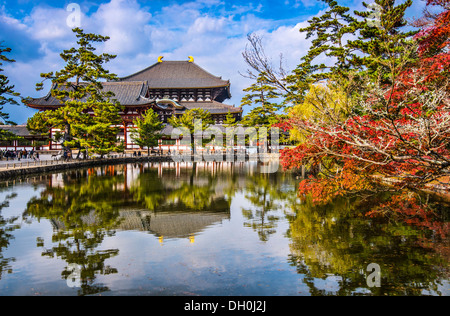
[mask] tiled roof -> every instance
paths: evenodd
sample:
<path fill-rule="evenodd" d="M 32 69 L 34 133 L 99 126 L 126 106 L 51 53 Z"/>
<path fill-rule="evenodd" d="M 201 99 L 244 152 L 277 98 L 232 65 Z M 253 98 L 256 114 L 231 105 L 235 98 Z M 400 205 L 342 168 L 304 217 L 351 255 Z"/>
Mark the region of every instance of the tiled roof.
<path fill-rule="evenodd" d="M 34 136 L 28 130 L 26 126 L 27 125 L 0 125 L 0 129 L 2 129 L 11 132 L 17 136 L 25 137 L 30 136 Z"/>
<path fill-rule="evenodd" d="M 221 222 L 230 218 L 230 216 L 227 212 L 226 203 L 222 198 L 214 202 L 212 207 L 220 207 L 217 212 L 207 210 L 198 212 L 192 211 L 177 211 L 179 212 L 167 211 L 149 212 L 148 210 L 132 211 L 120 210 L 120 216 L 122 220 L 118 228 L 122 230 L 130 230 L 147 231 L 152 233 L 157 236 L 164 236 L 164 238 L 184 238 L 192 236 L 202 231 L 211 225 Z"/>
<path fill-rule="evenodd" d="M 230 86 L 230 82 L 219 77 L 214 76 L 193 62 L 183 61 L 165 61 L 155 64 L 137 73 L 120 79 L 120 81 L 147 81 L 150 88 L 202 88 L 226 87 Z"/>
<path fill-rule="evenodd" d="M 136 81 L 134 82 L 106 82 L 102 83 L 103 88 L 104 92 L 111 92 L 115 95 L 110 99 L 115 99 L 122 105 L 143 105 L 152 103 L 155 101 L 145 98 L 145 93 L 147 92 L 148 86 L 147 82 L 143 81 Z M 61 102 L 49 93 L 46 97 L 32 99 L 27 103 L 31 106 L 50 106 L 56 107 L 61 105 Z M 51 88 L 56 90 L 56 85 Z"/>

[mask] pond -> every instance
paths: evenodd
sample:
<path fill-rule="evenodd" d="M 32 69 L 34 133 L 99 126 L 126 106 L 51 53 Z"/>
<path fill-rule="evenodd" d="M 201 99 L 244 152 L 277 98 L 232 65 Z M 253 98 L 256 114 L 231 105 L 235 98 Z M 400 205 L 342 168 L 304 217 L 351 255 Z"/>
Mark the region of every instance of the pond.
<path fill-rule="evenodd" d="M 0 183 L 0 295 L 172 295 L 245 296 L 376 295 L 450 295 L 448 237 L 438 238 L 435 231 L 386 218 L 365 217 L 364 203 L 356 203 L 355 198 L 339 199 L 325 206 L 314 206 L 308 200 L 297 198 L 297 179 L 288 173 L 265 174 L 258 163 L 206 163 L 148 163 L 101 167 L 44 175 L 38 177 Z M 448 209 L 445 205 L 435 225 L 448 227 Z"/>

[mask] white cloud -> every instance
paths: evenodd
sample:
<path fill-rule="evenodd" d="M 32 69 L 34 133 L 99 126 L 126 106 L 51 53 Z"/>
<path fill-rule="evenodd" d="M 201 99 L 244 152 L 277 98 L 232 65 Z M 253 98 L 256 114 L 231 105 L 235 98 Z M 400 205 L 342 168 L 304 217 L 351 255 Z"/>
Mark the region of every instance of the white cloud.
<path fill-rule="evenodd" d="M 107 52 L 121 55 L 126 54 L 134 54 L 137 52 L 141 52 L 146 49 L 149 50 L 151 46 L 150 39 L 150 32 L 148 25 L 152 17 L 151 13 L 143 10 L 135 0 L 112 0 L 109 3 L 100 5 L 98 9 L 86 22 L 86 29 L 88 29 L 106 36 L 110 36 L 111 39 L 104 45 Z"/>
<path fill-rule="evenodd" d="M 204 33 L 220 33 L 225 34 L 227 25 L 228 23 L 228 19 L 224 17 L 218 18 L 212 18 L 208 16 L 201 16 L 195 20 L 193 24 L 189 27 L 188 34 L 192 34 L 196 36 L 200 35 Z"/>
<path fill-rule="evenodd" d="M 272 56 L 275 64 L 282 52 L 288 67 L 293 70 L 309 47 L 309 42 L 297 31 L 303 24 L 278 26 L 279 21 L 259 18 L 255 15 L 255 11 L 262 10 L 262 6 L 226 6 L 221 0 L 200 0 L 166 5 L 158 10 L 143 7 L 135 0 L 111 0 L 110 2 L 89 8 L 91 13 L 82 16 L 81 25 L 85 31 L 110 36 L 111 40 L 99 47 L 99 52 L 106 52 L 119 55 L 106 66 L 120 76 L 125 76 L 145 68 L 156 62 L 158 56 L 164 55 L 166 60 L 187 60 L 188 56 L 194 56 L 197 63 L 215 75 L 231 81 L 233 98 L 225 102 L 239 106 L 243 94 L 242 90 L 251 84 L 248 79 L 242 77 L 239 72 L 244 73 L 247 67 L 242 57 L 247 41 L 247 33 L 256 32 L 263 35 L 267 55 Z M 70 13 L 63 8 L 55 8 L 37 6 L 28 16 L 20 20 L 5 15 L 1 15 L 8 25 L 38 43 L 35 48 L 41 55 L 37 58 L 18 62 L 8 68 L 18 90 L 32 96 L 37 96 L 34 92 L 35 83 L 39 81 L 39 73 L 59 70 L 63 64 L 58 54 L 63 50 L 74 46 L 75 38 L 65 21 Z"/>
<path fill-rule="evenodd" d="M 24 19 L 24 23 L 28 26 L 28 31 L 35 39 L 46 42 L 54 42 L 69 37 L 71 32 L 66 23 L 68 12 L 63 8 L 46 8 L 36 7 L 32 12 L 30 16 Z"/>

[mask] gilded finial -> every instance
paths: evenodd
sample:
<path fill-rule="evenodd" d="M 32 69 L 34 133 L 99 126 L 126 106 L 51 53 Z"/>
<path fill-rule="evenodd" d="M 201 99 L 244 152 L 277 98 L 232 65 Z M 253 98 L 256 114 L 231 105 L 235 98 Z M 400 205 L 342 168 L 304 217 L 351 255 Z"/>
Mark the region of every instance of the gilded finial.
<path fill-rule="evenodd" d="M 194 62 L 194 57 L 193 56 L 189 56 L 189 62 L 192 63 Z"/>
<path fill-rule="evenodd" d="M 158 58 L 158 63 L 162 63 L 162 59 L 165 57 L 161 56 Z"/>

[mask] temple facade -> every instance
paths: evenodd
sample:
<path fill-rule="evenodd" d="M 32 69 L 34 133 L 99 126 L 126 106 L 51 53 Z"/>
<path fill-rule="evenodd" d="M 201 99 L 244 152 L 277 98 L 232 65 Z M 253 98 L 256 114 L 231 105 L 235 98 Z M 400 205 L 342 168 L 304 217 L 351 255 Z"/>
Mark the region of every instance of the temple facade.
<path fill-rule="evenodd" d="M 229 112 L 233 115 L 238 122 L 242 119 L 242 108 L 225 104 L 224 102 L 231 98 L 230 87 L 230 81 L 221 78 L 213 75 L 196 64 L 191 56 L 188 61 L 163 61 L 163 57 L 159 57 L 158 62 L 143 70 L 113 82 L 102 83 L 104 92 L 113 92 L 114 98 L 125 108 L 120 114 L 122 118 L 122 124 L 119 139 L 123 140 L 127 150 L 140 148 L 134 144 L 130 136 L 130 130 L 134 127 L 133 121 L 149 109 L 153 109 L 158 114 L 161 121 L 167 123 L 171 116 L 182 116 L 187 110 L 196 109 L 203 109 L 209 112 L 217 125 L 221 126 Z M 42 111 L 53 110 L 62 106 L 62 102 L 51 96 L 50 91 L 45 97 L 30 99 L 27 105 L 32 108 Z M 161 141 L 161 147 L 176 146 L 178 142 L 169 138 Z M 61 144 L 51 142 L 46 146 L 50 150 L 56 150 L 61 149 Z M 171 126 L 166 125 L 165 134 L 170 135 Z"/>

